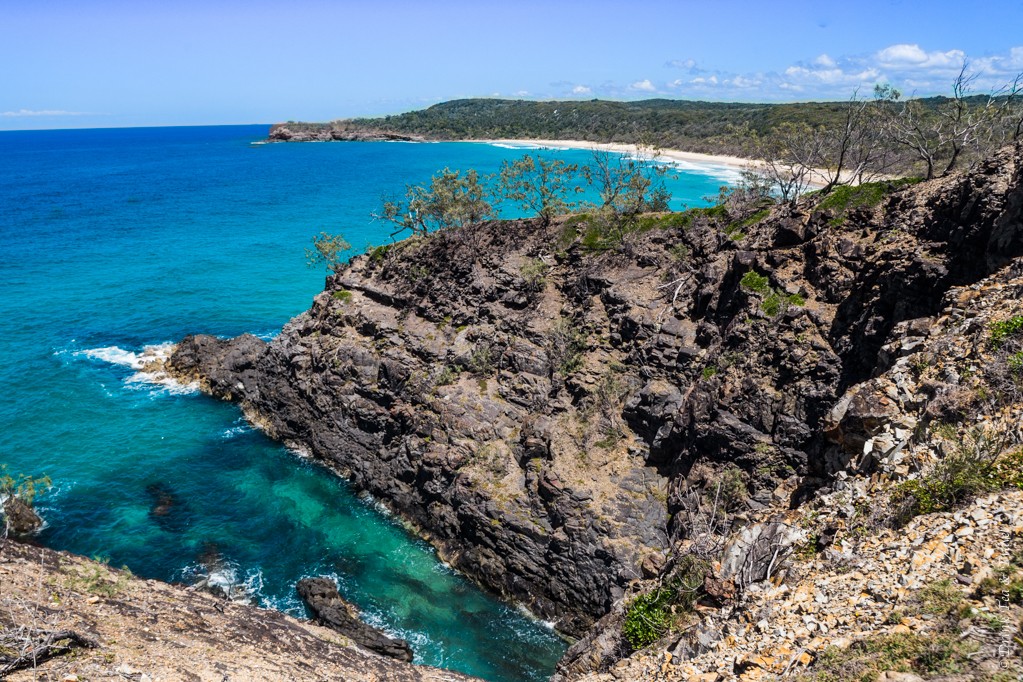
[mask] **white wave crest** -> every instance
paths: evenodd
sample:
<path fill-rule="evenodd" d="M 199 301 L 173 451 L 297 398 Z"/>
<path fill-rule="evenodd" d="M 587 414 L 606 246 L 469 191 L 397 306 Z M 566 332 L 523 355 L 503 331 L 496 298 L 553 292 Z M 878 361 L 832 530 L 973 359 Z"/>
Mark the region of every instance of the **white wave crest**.
<path fill-rule="evenodd" d="M 145 345 L 141 351 L 132 351 L 113 346 L 78 351 L 73 354 L 137 370 L 124 380 L 127 387 L 134 388 L 148 388 L 157 387 L 163 392 L 175 395 L 193 394 L 198 392 L 198 384 L 194 382 L 183 383 L 170 376 L 164 365 L 176 346 L 171 343 Z"/>
<path fill-rule="evenodd" d="M 532 150 L 549 149 L 545 146 L 528 143 L 507 143 L 493 142 L 488 144 L 491 146 L 504 149 L 517 150 Z"/>

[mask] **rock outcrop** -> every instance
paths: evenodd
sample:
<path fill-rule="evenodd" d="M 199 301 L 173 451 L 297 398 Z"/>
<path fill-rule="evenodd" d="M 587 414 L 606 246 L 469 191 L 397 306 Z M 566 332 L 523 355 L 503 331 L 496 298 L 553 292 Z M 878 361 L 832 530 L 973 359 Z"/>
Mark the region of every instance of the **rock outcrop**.
<path fill-rule="evenodd" d="M 38 532 L 43 526 L 43 520 L 30 505 L 13 495 L 8 495 L 0 505 L 1 511 L 0 520 L 11 534 L 18 536 L 26 536 Z"/>
<path fill-rule="evenodd" d="M 10 680 L 90 680 L 94 679 L 167 680 L 332 680 L 416 682 L 469 682 L 471 678 L 452 672 L 410 664 L 370 652 L 333 630 L 271 611 L 226 601 L 198 590 L 135 578 L 132 574 L 74 555 L 4 540 L 0 547 L 0 676 Z"/>
<path fill-rule="evenodd" d="M 329 578 L 320 577 L 300 579 L 296 587 L 298 594 L 314 614 L 318 623 L 338 632 L 359 645 L 379 654 L 407 662 L 413 661 L 413 651 L 405 640 L 392 638 L 362 621 L 354 607 L 341 598 L 335 582 Z"/>
<path fill-rule="evenodd" d="M 350 126 L 344 120 L 331 123 L 280 123 L 272 125 L 268 138 L 270 142 L 320 142 L 335 141 L 358 142 L 401 141 L 423 141 L 420 137 L 370 128 Z"/>
<path fill-rule="evenodd" d="M 976 284 L 1023 254 L 1023 150 L 1006 149 L 970 172 L 891 191 L 878 203 L 828 210 L 775 207 L 760 222 L 738 225 L 705 213 L 652 217 L 618 241 L 581 216 L 542 229 L 532 221 L 495 222 L 376 249 L 331 277 L 309 311 L 291 321 L 271 344 L 249 337 L 225 340 L 199 335 L 182 340 L 170 361 L 171 371 L 217 396 L 239 401 L 249 418 L 275 438 L 300 445 L 416 526 L 457 568 L 577 636 L 614 608 L 634 581 L 659 573 L 678 545 L 694 537 L 693 499 L 729 492 L 716 523 L 739 527 L 808 499 L 813 491 L 850 472 L 872 473 L 883 455 L 865 457 L 863 447 L 890 425 L 899 400 L 858 398 L 856 390 L 896 362 L 893 334 L 912 347 L 915 321 L 939 315 L 946 291 Z"/>

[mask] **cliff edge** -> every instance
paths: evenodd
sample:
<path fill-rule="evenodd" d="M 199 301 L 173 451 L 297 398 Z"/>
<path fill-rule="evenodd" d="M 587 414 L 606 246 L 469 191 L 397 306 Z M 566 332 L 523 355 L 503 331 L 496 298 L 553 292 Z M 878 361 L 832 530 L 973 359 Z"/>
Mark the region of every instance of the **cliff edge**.
<path fill-rule="evenodd" d="M 642 217 L 625 230 L 609 230 L 590 215 L 567 217 L 544 229 L 535 221 L 502 221 L 411 239 L 361 255 L 328 279 L 325 291 L 270 344 L 250 336 L 227 340 L 198 335 L 181 341 L 170 361 L 172 371 L 219 397 L 240 401 L 248 417 L 275 438 L 301 446 L 412 522 L 457 568 L 577 636 L 628 603 L 636 587 L 676 569 L 680 552 L 702 537 L 745 532 L 768 536 L 776 557 L 750 559 L 748 550 L 708 568 L 724 600 L 744 560 L 769 579 L 801 540 L 778 519 L 849 478 L 892 482 L 919 475 L 932 461 L 891 458 L 940 413 L 967 384 L 963 371 L 943 374 L 917 389 L 909 418 L 900 392 L 876 383 L 931 334 L 951 295 L 982 288 L 988 276 L 1017 277 L 1023 246 L 1023 147 L 1004 149 L 969 172 L 919 184 L 883 183 L 853 188 L 797 206 L 775 206 L 742 218 L 723 208 Z M 617 627 L 605 653 L 564 671 L 572 676 L 607 667 L 630 652 Z M 1019 405 L 989 391 L 965 407 L 958 420 Z M 714 502 L 713 528 L 698 528 L 698 510 Z M 1021 315 L 1018 298 L 1006 297 L 997 316 Z"/>

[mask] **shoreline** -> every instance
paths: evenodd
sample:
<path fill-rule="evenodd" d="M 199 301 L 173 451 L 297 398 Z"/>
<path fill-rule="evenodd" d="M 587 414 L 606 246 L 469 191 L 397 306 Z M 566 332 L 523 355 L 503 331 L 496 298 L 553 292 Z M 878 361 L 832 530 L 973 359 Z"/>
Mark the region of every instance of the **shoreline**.
<path fill-rule="evenodd" d="M 655 161 L 676 164 L 688 164 L 705 169 L 720 169 L 735 173 L 747 170 L 758 171 L 766 165 L 762 159 L 755 159 L 726 155 L 716 155 L 671 149 L 656 149 L 631 143 L 604 143 L 580 140 L 522 139 L 472 139 L 462 141 L 476 143 L 492 144 L 527 148 L 534 147 L 566 150 L 570 149 L 613 152 L 640 156 Z M 827 171 L 818 168 L 810 170 L 810 179 L 806 190 L 820 189 L 827 184 Z"/>
<path fill-rule="evenodd" d="M 634 154 L 648 157 L 654 160 L 682 162 L 702 166 L 711 166 L 724 167 L 737 171 L 761 166 L 763 161 L 728 155 L 715 155 L 671 149 L 655 149 L 631 143 L 606 143 L 578 140 L 524 139 L 473 139 L 466 142 L 493 144 L 503 144 L 511 146 L 537 146 L 545 148 L 566 149 L 576 149 Z"/>

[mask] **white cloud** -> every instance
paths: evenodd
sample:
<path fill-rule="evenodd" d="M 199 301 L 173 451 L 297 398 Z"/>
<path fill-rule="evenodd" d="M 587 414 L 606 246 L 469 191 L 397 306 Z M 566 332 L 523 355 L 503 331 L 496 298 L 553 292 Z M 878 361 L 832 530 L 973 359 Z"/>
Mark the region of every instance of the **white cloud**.
<path fill-rule="evenodd" d="M 16 111 L 8 111 L 0 112 L 0 116 L 7 117 L 38 117 L 61 116 L 77 116 L 88 115 L 88 112 L 78 112 L 59 110 L 35 110 L 21 109 Z"/>
<path fill-rule="evenodd" d="M 559 82 L 558 92 L 620 99 L 641 98 L 651 93 L 670 92 L 679 97 L 746 101 L 845 100 L 855 93 L 868 97 L 876 83 L 889 83 L 909 96 L 948 95 L 965 59 L 970 71 L 979 75 L 972 85 L 975 93 L 981 94 L 995 90 L 1011 82 L 1023 69 L 1023 44 L 993 54 L 972 58 L 953 45 L 944 45 L 941 49 L 909 43 L 896 43 L 873 52 L 850 55 L 819 53 L 799 62 L 766 66 L 762 71 L 730 72 L 690 59 L 670 60 L 665 66 L 682 70 L 673 79 L 663 84 L 646 79 L 632 81 L 598 83 L 591 86 Z"/>
<path fill-rule="evenodd" d="M 696 68 L 696 61 L 692 58 L 683 60 L 675 59 L 666 62 L 665 66 L 670 68 L 691 69 Z"/>
<path fill-rule="evenodd" d="M 921 64 L 927 61 L 927 55 L 918 45 L 912 44 L 896 44 L 883 49 L 878 52 L 876 56 L 879 61 L 883 63 L 894 64 Z"/>

